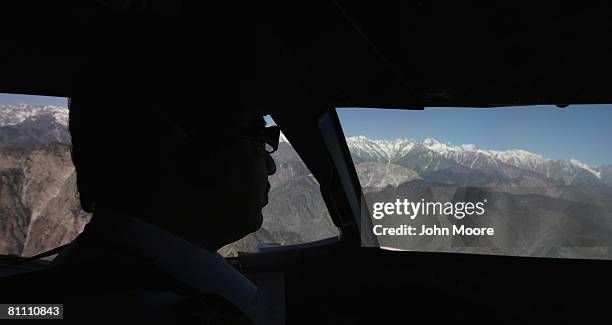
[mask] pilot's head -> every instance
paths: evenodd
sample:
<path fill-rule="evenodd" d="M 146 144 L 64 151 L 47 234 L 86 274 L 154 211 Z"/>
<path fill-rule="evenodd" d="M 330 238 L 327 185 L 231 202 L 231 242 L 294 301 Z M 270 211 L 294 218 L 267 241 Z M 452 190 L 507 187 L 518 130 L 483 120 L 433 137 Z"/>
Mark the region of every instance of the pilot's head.
<path fill-rule="evenodd" d="M 110 87 L 104 87 L 104 83 L 92 82 L 93 88 L 78 87 L 70 101 L 70 118 L 69 125 L 72 138 L 72 156 L 77 174 L 77 183 L 83 209 L 94 213 L 94 219 L 123 215 L 144 219 L 196 244 L 215 250 L 260 228 L 262 223 L 261 208 L 266 204 L 269 187 L 267 177 L 273 173 L 276 167 L 269 153 L 278 142 L 278 129 L 266 128 L 262 115 L 241 108 L 241 104 L 228 96 L 222 106 L 206 97 L 190 94 L 163 93 L 163 86 L 154 91 L 147 87 L 130 87 L 131 81 L 122 78 Z"/>

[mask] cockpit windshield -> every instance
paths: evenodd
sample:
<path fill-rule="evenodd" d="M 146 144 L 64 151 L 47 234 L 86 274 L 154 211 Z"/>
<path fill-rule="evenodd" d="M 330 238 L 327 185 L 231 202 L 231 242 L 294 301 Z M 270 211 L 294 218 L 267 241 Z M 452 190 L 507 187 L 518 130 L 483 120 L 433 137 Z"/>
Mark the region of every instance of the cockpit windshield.
<path fill-rule="evenodd" d="M 574 105 L 564 108 L 548 105 L 544 106 L 489 108 L 427 108 L 423 110 L 403 110 L 348 108 L 337 109 L 348 147 L 364 193 L 371 225 L 361 230 L 374 233 L 381 247 L 404 250 L 526 256 L 612 259 L 612 136 L 612 105 Z"/>

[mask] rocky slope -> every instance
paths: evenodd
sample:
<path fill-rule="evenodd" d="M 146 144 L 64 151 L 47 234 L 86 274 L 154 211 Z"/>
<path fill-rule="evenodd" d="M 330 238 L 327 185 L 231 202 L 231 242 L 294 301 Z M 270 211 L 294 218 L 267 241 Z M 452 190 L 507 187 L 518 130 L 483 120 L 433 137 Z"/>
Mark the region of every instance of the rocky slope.
<path fill-rule="evenodd" d="M 75 172 L 70 159 L 69 146 L 59 143 L 51 143 L 41 147 L 33 148 L 0 147 L 0 216 L 0 251 L 4 254 L 13 254 L 29 256 L 66 243 L 76 238 L 90 217 L 80 209 L 76 188 Z"/>

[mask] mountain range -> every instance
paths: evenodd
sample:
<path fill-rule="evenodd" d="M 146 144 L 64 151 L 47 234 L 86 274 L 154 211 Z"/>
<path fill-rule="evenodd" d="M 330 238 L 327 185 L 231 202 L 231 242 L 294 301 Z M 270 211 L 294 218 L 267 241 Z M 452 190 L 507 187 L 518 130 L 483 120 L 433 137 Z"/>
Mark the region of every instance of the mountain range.
<path fill-rule="evenodd" d="M 4 105 L 0 104 L 0 126 L 13 125 L 17 125 L 22 123 L 28 119 L 35 119 L 42 116 L 49 115 L 59 124 L 66 128 L 68 127 L 69 112 L 67 108 L 65 107 L 50 105 L 40 106 L 23 103 L 18 105 Z"/>
<path fill-rule="evenodd" d="M 50 143 L 62 143 L 66 144 L 70 143 L 70 138 L 68 130 L 68 109 L 64 107 L 50 106 L 33 106 L 25 104 L 16 106 L 4 105 L 0 105 L 0 145 L 16 146 L 22 148 L 35 148 Z"/>
<path fill-rule="evenodd" d="M 379 245 L 396 249 L 531 256 L 586 258 L 612 258 L 612 165 L 592 166 L 574 159 L 566 160 L 555 160 L 521 149 L 501 151 L 479 148 L 473 145 L 456 145 L 430 138 L 420 141 L 408 139 L 376 140 L 361 136 L 346 139 L 370 212 L 374 202 L 393 202 L 397 199 L 432 202 L 487 202 L 486 214 L 458 220 L 439 214 L 408 221 L 419 230 L 423 226 L 448 227 L 452 225 L 463 225 L 471 227 L 494 227 L 495 236 L 379 236 Z M 406 218 L 392 216 L 373 223 L 391 227 L 407 223 Z"/>
<path fill-rule="evenodd" d="M 531 152 L 518 149 L 502 151 L 479 148 L 471 144 L 456 145 L 430 138 L 420 141 L 408 139 L 384 140 L 375 140 L 362 136 L 346 138 L 353 162 L 362 171 L 360 180 L 363 187 L 383 187 L 388 184 L 399 185 L 398 174 L 404 181 L 419 178 L 434 182 L 478 186 L 512 184 L 523 186 L 563 185 L 612 186 L 612 165 L 592 166 L 574 159 L 566 160 L 553 160 Z M 391 168 L 395 169 L 393 173 L 387 172 Z"/>

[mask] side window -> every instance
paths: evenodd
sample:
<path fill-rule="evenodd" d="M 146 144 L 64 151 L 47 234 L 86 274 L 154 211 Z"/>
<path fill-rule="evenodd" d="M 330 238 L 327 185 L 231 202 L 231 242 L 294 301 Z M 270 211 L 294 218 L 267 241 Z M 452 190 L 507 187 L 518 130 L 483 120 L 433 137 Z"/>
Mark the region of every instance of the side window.
<path fill-rule="evenodd" d="M 302 244 L 314 241 L 338 236 L 338 230 L 331 220 L 329 213 L 321 195 L 318 183 L 287 139 L 281 134 L 279 148 L 272 156 L 277 166 L 277 172 L 268 178 L 270 183 L 269 202 L 262 210 L 263 218 L 262 228 L 256 232 L 236 242 L 221 248 L 221 254 L 233 256 L 240 252 L 255 252 L 267 246 Z M 268 125 L 276 124 L 268 115 L 266 119 Z"/>
<path fill-rule="evenodd" d="M 369 211 L 368 227 L 361 227 L 377 237 L 380 247 L 392 249 L 525 256 L 612 259 L 612 130 L 612 105 L 576 105 L 563 109 L 553 106 L 538 106 L 485 109 L 453 108 L 428 108 L 421 111 L 344 108 L 337 110 L 364 194 Z"/>
<path fill-rule="evenodd" d="M 76 191 L 76 177 L 70 154 L 70 139 L 67 126 L 68 120 L 67 98 L 0 94 L 0 254 L 14 254 L 24 256 L 31 256 L 71 241 L 82 231 L 90 216 L 81 210 Z"/>
<path fill-rule="evenodd" d="M 68 130 L 68 110 L 66 98 L 0 94 L 0 254 L 14 254 L 22 256 L 32 256 L 71 241 L 81 232 L 91 216 L 80 209 L 76 186 L 76 176 L 70 153 L 70 136 Z M 233 256 L 240 252 L 254 252 L 266 246 L 299 244 L 337 236 L 338 232 L 332 222 L 319 190 L 319 185 L 287 140 L 282 136 L 278 151 L 272 155 L 277 165 L 277 172 L 269 178 L 271 186 L 268 205 L 262 210 L 264 221 L 261 229 L 237 242 L 224 247 L 219 251 L 222 255 Z M 274 122 L 268 117 L 269 124 Z"/>

